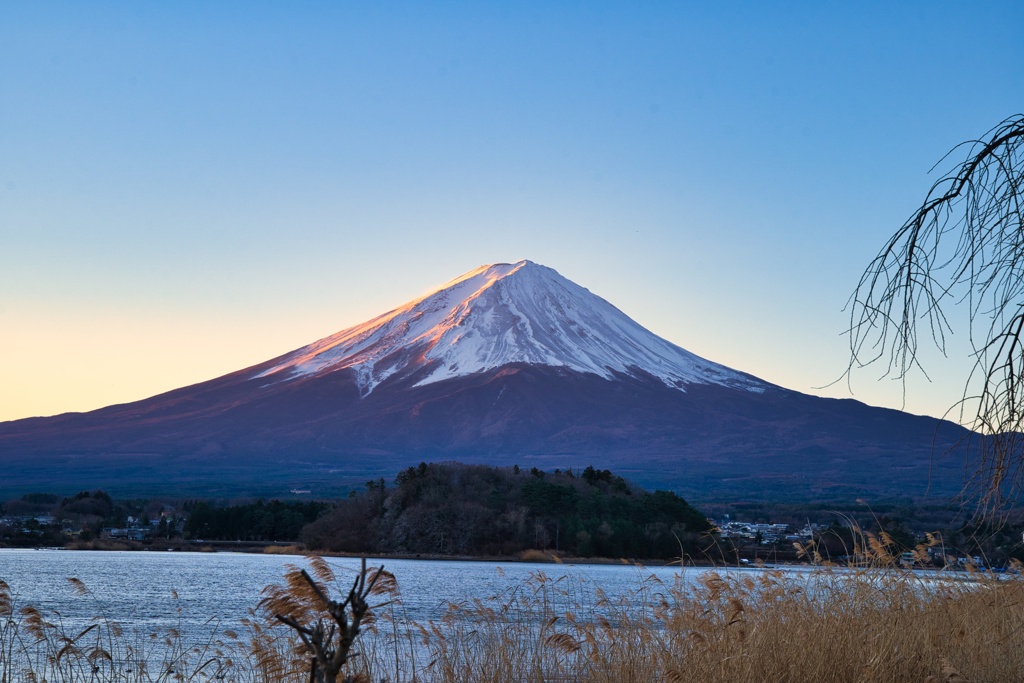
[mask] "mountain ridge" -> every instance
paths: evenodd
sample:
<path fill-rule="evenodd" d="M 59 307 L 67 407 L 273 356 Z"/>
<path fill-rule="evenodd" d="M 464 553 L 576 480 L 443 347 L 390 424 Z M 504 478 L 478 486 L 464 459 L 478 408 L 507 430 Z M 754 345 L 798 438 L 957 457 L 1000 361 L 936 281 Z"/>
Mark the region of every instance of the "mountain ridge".
<path fill-rule="evenodd" d="M 254 377 L 271 381 L 286 381 L 295 377 L 352 367 L 361 390 L 367 394 L 388 377 L 433 364 L 431 371 L 417 382 L 418 386 L 489 370 L 516 362 L 565 367 L 610 378 L 612 371 L 629 373 L 634 368 L 648 373 L 679 389 L 693 383 L 724 383 L 754 391 L 763 390 L 766 382 L 702 358 L 651 333 L 607 301 L 561 276 L 553 269 L 525 260 L 517 262 L 483 265 L 451 280 L 433 291 L 366 322 L 341 331 L 285 355 L 284 361 Z"/>
<path fill-rule="evenodd" d="M 963 462 L 932 457 L 953 447 L 966 432 L 952 423 L 869 406 L 852 400 L 822 399 L 786 389 L 696 356 L 644 329 L 611 304 L 541 265 L 525 261 L 479 267 L 392 311 L 281 356 L 223 376 L 138 401 L 88 412 L 0 423 L 0 491 L 102 488 L 123 494 L 184 489 L 206 495 L 282 495 L 292 487 L 330 495 L 428 460 L 560 468 L 593 466 L 615 470 L 649 488 L 673 489 L 694 500 L 753 497 L 814 498 L 837 496 L 874 498 L 890 495 L 954 494 L 958 491 Z"/>

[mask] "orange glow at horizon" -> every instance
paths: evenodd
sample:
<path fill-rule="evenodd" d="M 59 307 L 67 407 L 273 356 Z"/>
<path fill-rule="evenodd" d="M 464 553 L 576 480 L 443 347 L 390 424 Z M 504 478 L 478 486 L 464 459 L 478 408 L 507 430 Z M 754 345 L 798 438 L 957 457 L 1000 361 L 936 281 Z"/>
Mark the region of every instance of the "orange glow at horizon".
<path fill-rule="evenodd" d="M 0 315 L 0 324 L 19 330 L 17 335 L 0 335 L 0 353 L 9 358 L 46 359 L 0 365 L 0 387 L 20 387 L 19 392 L 0 391 L 0 421 L 47 416 L 69 412 L 85 412 L 116 404 L 131 402 L 215 378 L 273 358 L 301 346 L 295 340 L 304 338 L 303 328 L 316 329 L 310 322 L 287 325 L 267 325 L 264 319 L 231 320 L 163 315 L 120 316 L 107 314 L 92 316 L 70 314 L 59 320 L 32 315 L 16 316 L 10 314 Z"/>

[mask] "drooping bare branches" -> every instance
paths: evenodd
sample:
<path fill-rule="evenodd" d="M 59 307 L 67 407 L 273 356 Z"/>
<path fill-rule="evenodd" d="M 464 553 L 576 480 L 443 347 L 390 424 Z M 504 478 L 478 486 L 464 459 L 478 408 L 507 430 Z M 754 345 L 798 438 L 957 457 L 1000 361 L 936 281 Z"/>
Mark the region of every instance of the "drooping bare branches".
<path fill-rule="evenodd" d="M 966 159 L 933 185 L 924 202 L 883 247 L 864 272 L 851 299 L 849 337 L 851 357 L 849 370 L 876 362 L 888 364 L 885 374 L 903 380 L 915 369 L 924 372 L 919 355 L 921 348 L 920 326 L 941 352 L 946 353 L 947 337 L 955 328 L 947 314 L 950 305 L 964 305 L 969 322 L 967 326 L 975 363 L 962 398 L 955 404 L 960 422 L 982 436 L 971 440 L 974 454 L 967 486 L 985 509 L 999 506 L 1007 495 L 1019 494 L 1024 480 L 1024 443 L 1019 436 L 1024 429 L 1024 384 L 1020 381 L 1024 366 L 1024 128 L 1024 114 L 1005 119 L 980 140 L 969 141 L 953 149 L 946 158 L 966 148 Z"/>

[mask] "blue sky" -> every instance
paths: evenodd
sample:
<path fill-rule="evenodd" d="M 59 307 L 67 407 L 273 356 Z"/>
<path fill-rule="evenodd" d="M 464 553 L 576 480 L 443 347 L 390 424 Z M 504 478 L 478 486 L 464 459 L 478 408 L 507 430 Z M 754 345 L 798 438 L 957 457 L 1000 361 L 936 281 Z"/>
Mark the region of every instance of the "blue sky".
<path fill-rule="evenodd" d="M 927 172 L 950 148 L 1024 109 L 1024 6 L 1019 3 L 660 3 L 180 3 L 3 3 L 0 13 L 0 420 L 86 409 L 133 400 L 258 363 L 388 310 L 479 264 L 529 258 L 549 266 L 607 299 L 650 329 L 695 353 L 793 389 L 830 396 L 850 396 L 845 384 L 819 389 L 842 373 L 847 361 L 844 305 L 864 265 L 921 200 L 936 176 Z M 958 396 L 969 366 L 962 338 L 945 361 L 930 359 L 931 384 L 919 378 L 908 385 L 907 410 L 940 415 Z M 881 367 L 856 373 L 853 397 L 878 405 L 902 405 L 899 383 L 877 380 Z"/>

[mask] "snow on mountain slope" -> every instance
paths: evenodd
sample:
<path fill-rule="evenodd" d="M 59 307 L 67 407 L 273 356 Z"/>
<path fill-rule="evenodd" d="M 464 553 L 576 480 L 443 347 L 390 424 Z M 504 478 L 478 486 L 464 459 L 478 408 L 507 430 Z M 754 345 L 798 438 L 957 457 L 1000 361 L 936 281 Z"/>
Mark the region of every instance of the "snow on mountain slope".
<path fill-rule="evenodd" d="M 769 384 L 699 357 L 651 333 L 603 299 L 558 274 L 555 270 L 525 260 L 512 264 L 484 265 L 441 286 L 438 290 L 362 324 L 350 328 L 288 354 L 282 362 L 255 376 L 275 382 L 348 368 L 353 370 L 363 396 L 395 373 L 424 368 L 428 373 L 417 386 L 519 363 L 555 366 L 611 378 L 614 372 L 636 375 L 638 370 L 658 378 L 668 386 L 684 390 L 687 384 L 718 384 L 760 393 Z"/>

